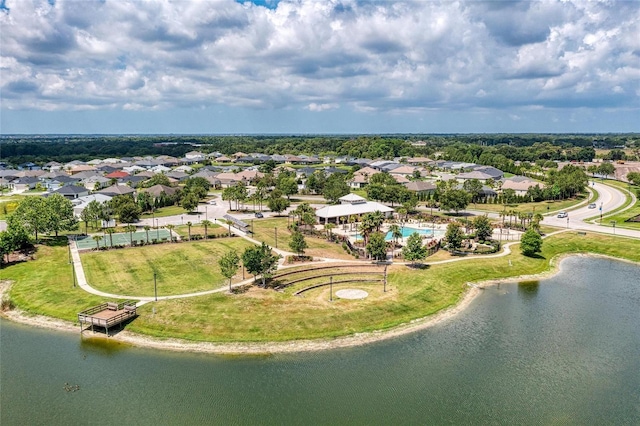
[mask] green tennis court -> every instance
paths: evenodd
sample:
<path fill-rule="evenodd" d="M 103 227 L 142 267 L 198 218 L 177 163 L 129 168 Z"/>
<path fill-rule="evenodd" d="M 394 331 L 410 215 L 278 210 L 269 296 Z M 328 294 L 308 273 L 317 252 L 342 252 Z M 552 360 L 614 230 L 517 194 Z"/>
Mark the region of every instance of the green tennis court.
<path fill-rule="evenodd" d="M 76 241 L 78 250 L 91 249 L 96 248 L 97 244 L 101 247 L 109 247 L 112 245 L 130 245 L 131 240 L 146 243 L 147 241 L 147 233 L 144 231 L 138 231 L 131 234 L 127 233 L 99 234 L 103 238 L 97 242 L 93 238 L 93 236 L 78 237 Z M 162 241 L 163 239 L 170 240 L 170 232 L 166 229 L 149 230 L 148 236 L 148 240 L 150 243 L 154 239 Z"/>

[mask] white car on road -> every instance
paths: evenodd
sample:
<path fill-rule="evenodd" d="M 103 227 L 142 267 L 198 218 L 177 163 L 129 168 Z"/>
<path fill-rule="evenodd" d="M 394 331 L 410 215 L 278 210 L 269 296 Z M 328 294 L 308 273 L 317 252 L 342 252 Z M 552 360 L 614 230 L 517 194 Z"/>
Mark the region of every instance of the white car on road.
<path fill-rule="evenodd" d="M 563 211 L 558 213 L 557 218 L 564 218 L 568 217 L 568 213 L 567 213 Z"/>

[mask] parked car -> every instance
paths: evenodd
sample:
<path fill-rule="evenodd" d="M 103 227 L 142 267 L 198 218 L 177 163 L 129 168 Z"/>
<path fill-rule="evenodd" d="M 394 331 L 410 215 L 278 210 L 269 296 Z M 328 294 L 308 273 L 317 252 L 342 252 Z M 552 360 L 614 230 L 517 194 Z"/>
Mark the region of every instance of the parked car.
<path fill-rule="evenodd" d="M 216 201 L 215 200 L 211 200 L 210 202 L 209 200 L 209 205 L 216 205 Z"/>
<path fill-rule="evenodd" d="M 256 214 L 255 212 L 255 217 L 258 218 L 262 218 L 264 217 L 262 213 L 261 212 L 257 212 Z"/>
<path fill-rule="evenodd" d="M 595 209 L 596 207 L 596 203 L 590 203 L 588 207 L 590 209 Z"/>
<path fill-rule="evenodd" d="M 559 212 L 559 215 L 558 213 L 557 218 L 564 218 L 568 217 L 568 213 L 564 212 Z"/>

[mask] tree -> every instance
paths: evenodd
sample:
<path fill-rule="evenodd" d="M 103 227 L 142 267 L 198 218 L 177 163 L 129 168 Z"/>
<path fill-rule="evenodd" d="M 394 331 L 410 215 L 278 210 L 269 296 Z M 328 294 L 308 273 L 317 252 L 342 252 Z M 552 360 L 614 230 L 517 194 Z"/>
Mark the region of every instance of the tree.
<path fill-rule="evenodd" d="M 214 225 L 213 222 L 212 222 L 208 220 L 205 220 L 200 223 L 204 226 L 205 236 L 205 240 L 208 239 L 208 227 Z"/>
<path fill-rule="evenodd" d="M 165 226 L 169 231 L 170 237 L 170 239 L 173 243 L 174 239 L 173 234 L 173 230 L 175 227 L 175 225 L 169 224 Z"/>
<path fill-rule="evenodd" d="M 292 233 L 289 243 L 289 248 L 299 256 L 305 255 L 304 254 L 305 249 L 309 247 L 306 242 L 302 233 L 298 231 Z"/>
<path fill-rule="evenodd" d="M 467 179 L 463 184 L 463 189 L 469 193 L 471 200 L 475 203 L 477 202 L 482 192 L 482 183 L 477 179 Z"/>
<path fill-rule="evenodd" d="M 330 222 L 329 222 L 324 225 L 324 228 L 326 232 L 327 240 L 330 241 L 332 240 L 333 235 L 332 231 L 335 227 L 336 229 L 336 225 Z M 314 219 L 315 221 L 315 216 Z"/>
<path fill-rule="evenodd" d="M 191 221 L 188 221 L 186 224 L 186 225 L 188 228 L 188 240 L 191 241 L 191 228 L 193 225 Z"/>
<path fill-rule="evenodd" d="M 481 241 L 484 241 L 490 239 L 493 233 L 490 221 L 486 215 L 478 216 L 473 220 L 473 224 L 477 238 Z"/>
<path fill-rule="evenodd" d="M 327 178 L 325 173 L 323 170 L 319 170 L 307 177 L 305 184 L 306 188 L 310 191 L 316 194 L 323 194 L 326 181 Z"/>
<path fill-rule="evenodd" d="M 310 213 L 315 215 L 315 211 L 313 207 L 310 206 L 308 202 L 304 202 L 300 204 L 299 204 L 296 209 L 292 211 L 293 217 L 295 222 L 296 218 L 296 216 L 301 223 L 303 218 L 303 217 L 306 213 Z"/>
<path fill-rule="evenodd" d="M 128 225 L 124 227 L 125 232 L 128 232 L 130 235 L 130 244 L 133 245 L 133 232 L 137 231 L 136 230 L 136 226 L 132 225 Z"/>
<path fill-rule="evenodd" d="M 450 250 L 456 250 L 460 248 L 462 244 L 463 237 L 463 233 L 460 225 L 456 222 L 452 222 L 448 224 L 447 229 L 445 235 L 445 239 L 447 243 Z"/>
<path fill-rule="evenodd" d="M 10 254 L 15 251 L 23 248 L 29 245 L 29 236 L 27 231 L 22 224 L 14 215 L 10 215 L 7 220 L 7 230 L 0 232 L 0 256 L 6 256 L 6 260 L 8 264 Z"/>
<path fill-rule="evenodd" d="M 89 208 L 89 205 L 82 210 L 80 214 L 80 218 L 85 224 L 85 234 L 89 233 L 88 232 L 88 223 L 91 221 L 95 220 L 95 218 L 92 214 Z"/>
<path fill-rule="evenodd" d="M 148 225 L 146 225 L 143 227 L 146 233 L 146 243 L 149 244 L 149 230 L 152 228 Z"/>
<path fill-rule="evenodd" d="M 150 187 L 156 185 L 171 186 L 171 182 L 167 176 L 161 173 L 157 173 L 145 182 L 144 185 L 146 187 Z"/>
<path fill-rule="evenodd" d="M 154 203 L 151 194 L 147 192 L 141 192 L 137 194 L 137 198 L 136 201 L 142 212 L 150 211 L 153 209 Z"/>
<path fill-rule="evenodd" d="M 427 252 L 426 248 L 423 246 L 421 237 L 416 231 L 408 237 L 406 246 L 402 250 L 404 258 L 409 261 L 413 264 L 417 261 L 422 260 L 426 258 Z"/>
<path fill-rule="evenodd" d="M 229 279 L 229 291 L 231 292 L 232 289 L 231 284 L 233 276 L 234 276 L 239 268 L 239 264 L 240 258 L 235 250 L 230 250 L 221 257 L 218 261 L 221 271 L 222 275 L 228 279 Z"/>
<path fill-rule="evenodd" d="M 198 206 L 199 200 L 198 196 L 192 192 L 188 191 L 184 191 L 182 198 L 180 202 L 182 207 L 188 212 L 192 212 L 196 210 Z"/>
<path fill-rule="evenodd" d="M 339 173 L 333 173 L 327 178 L 324 186 L 323 195 L 326 200 L 332 203 L 336 203 L 339 199 L 341 197 L 348 194 L 350 191 L 349 187 L 344 177 Z"/>
<path fill-rule="evenodd" d="M 387 247 L 384 234 L 380 232 L 375 232 L 370 235 L 368 244 L 366 246 L 366 250 L 370 257 L 375 260 L 386 260 L 387 254 Z"/>
<path fill-rule="evenodd" d="M 272 273 L 277 265 L 278 260 L 278 256 L 273 254 L 270 247 L 263 242 L 261 246 L 255 246 L 247 248 L 243 253 L 242 258 L 243 263 L 249 272 L 253 274 L 254 276 L 261 275 L 262 281 L 262 285 L 266 286 L 266 280 Z"/>
<path fill-rule="evenodd" d="M 59 194 L 54 194 L 45 199 L 45 205 L 47 213 L 47 231 L 54 232 L 57 238 L 59 231 L 71 231 L 77 229 L 77 220 L 74 215 L 73 210 L 73 205 L 70 200 Z"/>
<path fill-rule="evenodd" d="M 447 210 L 453 210 L 457 214 L 461 210 L 465 210 L 469 203 L 470 195 L 466 191 L 457 189 L 449 189 L 440 194 L 439 201 L 442 209 Z"/>
<path fill-rule="evenodd" d="M 141 212 L 140 208 L 131 195 L 118 195 L 111 199 L 108 204 L 111 209 L 118 217 L 121 223 L 127 223 L 136 222 L 139 218 Z"/>
<path fill-rule="evenodd" d="M 598 168 L 598 172 L 606 178 L 610 175 L 614 174 L 615 170 L 615 166 L 613 164 L 609 163 L 602 163 Z"/>
<path fill-rule="evenodd" d="M 280 196 L 270 196 L 268 200 L 268 206 L 271 211 L 279 214 L 285 210 L 290 206 L 290 201 Z M 275 190 L 272 194 L 276 192 Z"/>
<path fill-rule="evenodd" d="M 190 192 L 194 194 L 198 199 L 202 199 L 206 197 L 211 186 L 208 180 L 202 177 L 193 177 L 186 180 L 185 185 L 185 192 Z"/>
<path fill-rule="evenodd" d="M 522 254 L 526 256 L 532 256 L 536 253 L 540 252 L 542 247 L 543 241 L 540 235 L 533 228 L 529 228 L 522 236 L 520 245 Z"/>
<path fill-rule="evenodd" d="M 638 172 L 631 172 L 627 174 L 627 180 L 633 184 L 637 186 L 640 186 L 640 173 Z"/>
<path fill-rule="evenodd" d="M 112 236 L 115 231 L 114 228 L 108 228 L 104 230 L 109 236 L 110 243 L 110 247 L 113 248 L 113 240 Z"/>
<path fill-rule="evenodd" d="M 397 224 L 395 223 L 390 226 L 389 230 L 391 233 L 392 238 L 395 244 L 397 244 L 399 240 L 403 236 L 402 234 L 401 227 Z"/>
<path fill-rule="evenodd" d="M 228 187 L 223 189 L 222 194 L 221 196 L 224 201 L 229 201 L 229 210 L 233 210 L 232 209 L 231 201 L 235 199 L 234 197 L 235 195 L 233 187 Z"/>
<path fill-rule="evenodd" d="M 96 242 L 97 249 L 99 249 L 100 248 L 99 243 L 103 238 L 103 237 L 99 235 L 95 235 L 91 238 Z"/>
<path fill-rule="evenodd" d="M 297 183 L 295 178 L 283 178 L 278 180 L 277 187 L 285 196 L 286 194 L 287 199 L 290 199 L 290 195 L 294 195 L 298 192 L 298 188 Z"/>
<path fill-rule="evenodd" d="M 38 196 L 27 196 L 18 205 L 13 214 L 16 218 L 28 232 L 34 234 L 36 242 L 38 241 L 38 232 L 46 232 L 48 223 L 46 203 L 45 205 L 45 199 Z"/>

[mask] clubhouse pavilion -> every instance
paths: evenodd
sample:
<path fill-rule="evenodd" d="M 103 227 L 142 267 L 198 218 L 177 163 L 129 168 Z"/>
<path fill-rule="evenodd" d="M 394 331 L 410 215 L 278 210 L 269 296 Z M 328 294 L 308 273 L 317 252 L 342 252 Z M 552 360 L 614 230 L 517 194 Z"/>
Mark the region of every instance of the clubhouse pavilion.
<path fill-rule="evenodd" d="M 342 218 L 342 223 L 346 223 L 349 217 L 354 216 L 359 217 L 364 214 L 379 211 L 387 217 L 391 216 L 395 210 L 385 205 L 377 202 L 368 201 L 364 198 L 355 194 L 351 193 L 340 198 L 340 204 L 336 205 L 330 205 L 316 210 L 316 215 L 319 223 L 327 223 L 332 222 L 340 225 Z"/>

